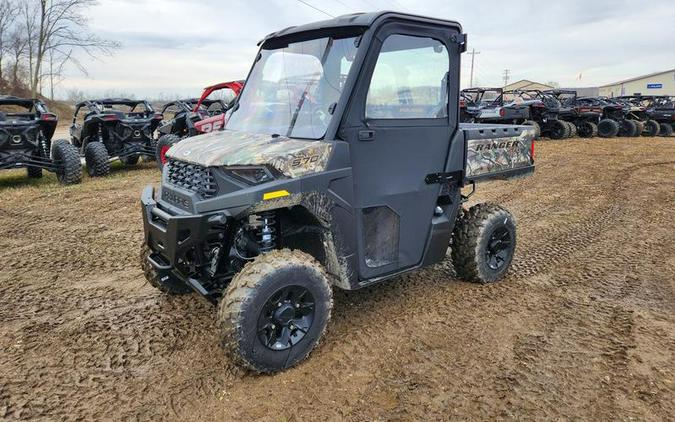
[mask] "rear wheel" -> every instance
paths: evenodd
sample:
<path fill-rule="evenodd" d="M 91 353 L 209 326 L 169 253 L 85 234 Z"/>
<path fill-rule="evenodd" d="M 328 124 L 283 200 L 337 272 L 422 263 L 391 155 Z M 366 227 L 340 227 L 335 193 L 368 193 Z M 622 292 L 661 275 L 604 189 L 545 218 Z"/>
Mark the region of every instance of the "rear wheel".
<path fill-rule="evenodd" d="M 636 127 L 636 132 L 635 136 L 640 136 L 644 130 L 646 122 L 639 121 L 635 121 Z"/>
<path fill-rule="evenodd" d="M 99 177 L 108 175 L 110 172 L 110 167 L 109 156 L 106 148 L 102 143 L 94 141 L 86 145 L 85 152 L 85 158 L 88 174 L 92 177 Z"/>
<path fill-rule="evenodd" d="M 644 131 L 642 132 L 642 136 L 651 137 L 653 137 L 658 135 L 660 131 L 660 127 L 659 123 L 654 120 L 648 120 L 645 124 Z"/>
<path fill-rule="evenodd" d="M 285 249 L 272 251 L 256 258 L 245 266 L 232 280 L 218 306 L 218 321 L 221 327 L 223 348 L 237 364 L 254 371 L 268 373 L 276 372 L 293 366 L 306 358 L 319 342 L 330 318 L 332 306 L 332 293 L 325 270 L 314 258 L 302 252 Z"/>
<path fill-rule="evenodd" d="M 662 136 L 667 137 L 672 136 L 674 129 L 673 131 L 673 126 L 667 123 L 660 123 L 660 130 L 659 135 Z"/>
<path fill-rule="evenodd" d="M 535 130 L 535 139 L 538 139 L 541 135 L 541 129 L 540 125 L 536 121 L 528 120 L 524 122 L 523 121 L 523 125 L 532 126 Z"/>
<path fill-rule="evenodd" d="M 591 138 L 597 135 L 598 130 L 597 125 L 589 121 L 585 121 L 580 123 L 578 127 L 578 135 L 583 138 Z"/>
<path fill-rule="evenodd" d="M 64 140 L 58 140 L 52 144 L 52 158 L 55 163 L 58 166 L 56 174 L 59 182 L 65 184 L 76 184 L 81 182 L 82 178 L 82 168 L 79 150 L 75 146 Z"/>
<path fill-rule="evenodd" d="M 161 171 L 167 159 L 166 156 L 167 151 L 175 144 L 182 139 L 176 135 L 172 134 L 168 134 L 160 137 L 157 143 L 156 152 L 156 161 L 158 166 Z"/>
<path fill-rule="evenodd" d="M 631 137 L 636 136 L 637 128 L 635 121 L 629 120 L 624 120 L 621 124 L 620 130 L 619 132 L 619 136 L 627 137 Z"/>
<path fill-rule="evenodd" d="M 560 120 L 553 120 L 550 124 L 549 133 L 549 137 L 556 140 L 566 138 L 569 134 L 569 128 L 565 122 Z"/>
<path fill-rule="evenodd" d="M 472 207 L 458 219 L 453 234 L 451 253 L 454 268 L 458 276 L 464 280 L 485 283 L 495 282 L 504 276 L 508 270 L 512 261 L 516 245 L 516 221 L 509 211 L 498 205 L 483 202 Z"/>
<path fill-rule="evenodd" d="M 34 179 L 42 178 L 43 174 L 42 168 L 29 166 L 28 168 L 27 166 L 27 174 L 29 178 L 36 178 Z"/>
<path fill-rule="evenodd" d="M 124 165 L 128 166 L 132 166 L 136 165 L 139 161 L 140 157 L 139 155 L 132 155 L 121 158 L 120 159 L 120 160 Z"/>
<path fill-rule="evenodd" d="M 570 137 L 572 138 L 577 137 L 577 127 L 574 123 L 570 122 L 568 122 L 570 127 Z"/>
<path fill-rule="evenodd" d="M 615 137 L 619 132 L 620 127 L 618 123 L 611 119 L 604 119 L 599 122 L 598 127 L 598 134 L 600 137 L 607 138 Z"/>

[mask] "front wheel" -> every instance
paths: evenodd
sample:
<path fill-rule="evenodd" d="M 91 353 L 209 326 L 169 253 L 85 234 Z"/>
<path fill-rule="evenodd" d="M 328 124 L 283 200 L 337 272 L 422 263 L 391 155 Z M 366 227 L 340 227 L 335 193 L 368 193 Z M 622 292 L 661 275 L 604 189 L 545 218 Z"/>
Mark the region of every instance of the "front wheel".
<path fill-rule="evenodd" d="M 660 130 L 659 135 L 664 137 L 668 137 L 672 136 L 673 132 L 674 131 L 673 126 L 667 123 L 660 123 Z"/>
<path fill-rule="evenodd" d="M 157 143 L 156 150 L 156 161 L 159 168 L 162 171 L 163 167 L 167 160 L 166 154 L 171 147 L 182 139 L 176 135 L 172 134 L 168 134 L 160 137 Z"/>
<path fill-rule="evenodd" d="M 232 280 L 218 306 L 218 321 L 221 327 L 223 348 L 238 365 L 257 372 L 268 373 L 278 372 L 293 366 L 306 358 L 319 342 L 330 319 L 332 306 L 332 293 L 325 270 L 314 258 L 302 252 L 285 249 L 272 251 L 258 257 L 246 265 Z"/>
<path fill-rule="evenodd" d="M 644 131 L 642 132 L 642 136 L 650 137 L 654 137 L 658 135 L 660 131 L 660 125 L 657 121 L 653 120 L 648 120 L 645 124 Z"/>
<path fill-rule="evenodd" d="M 508 270 L 512 261 L 516 245 L 516 221 L 509 211 L 499 205 L 483 203 L 472 207 L 457 221 L 453 234 L 451 253 L 453 265 L 458 276 L 467 281 L 486 283 L 494 282 L 502 278 Z"/>

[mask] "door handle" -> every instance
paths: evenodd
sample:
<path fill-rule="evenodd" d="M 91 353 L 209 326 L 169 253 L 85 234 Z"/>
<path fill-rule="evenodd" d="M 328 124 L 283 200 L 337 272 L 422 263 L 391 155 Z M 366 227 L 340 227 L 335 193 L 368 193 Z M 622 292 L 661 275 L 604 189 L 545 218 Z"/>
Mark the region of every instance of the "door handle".
<path fill-rule="evenodd" d="M 358 139 L 361 141 L 373 141 L 375 138 L 375 131 L 373 130 L 359 130 L 358 135 Z"/>

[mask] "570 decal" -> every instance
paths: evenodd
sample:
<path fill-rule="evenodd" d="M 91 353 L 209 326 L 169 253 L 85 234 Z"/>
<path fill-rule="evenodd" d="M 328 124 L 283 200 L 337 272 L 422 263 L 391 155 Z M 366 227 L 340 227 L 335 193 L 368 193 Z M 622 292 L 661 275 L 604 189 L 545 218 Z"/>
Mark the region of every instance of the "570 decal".
<path fill-rule="evenodd" d="M 319 155 L 310 155 L 306 156 L 303 156 L 292 159 L 291 163 L 291 167 L 295 168 L 297 167 L 301 167 L 313 164 L 319 161 L 320 157 Z"/>

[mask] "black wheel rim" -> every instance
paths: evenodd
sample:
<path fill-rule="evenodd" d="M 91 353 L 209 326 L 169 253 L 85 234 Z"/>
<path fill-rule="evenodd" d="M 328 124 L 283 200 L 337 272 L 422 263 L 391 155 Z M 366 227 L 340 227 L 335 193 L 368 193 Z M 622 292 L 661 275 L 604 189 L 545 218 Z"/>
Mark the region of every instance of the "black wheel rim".
<path fill-rule="evenodd" d="M 309 290 L 301 286 L 291 285 L 283 288 L 274 293 L 267 301 L 261 310 L 258 320 L 257 327 L 258 338 L 268 348 L 277 351 L 289 349 L 302 340 L 307 334 L 314 320 L 315 312 L 315 304 L 313 296 Z"/>
<path fill-rule="evenodd" d="M 499 227 L 492 233 L 488 241 L 486 251 L 486 260 L 489 267 L 493 270 L 500 270 L 507 262 L 511 253 L 512 238 L 509 230 L 505 227 Z"/>

